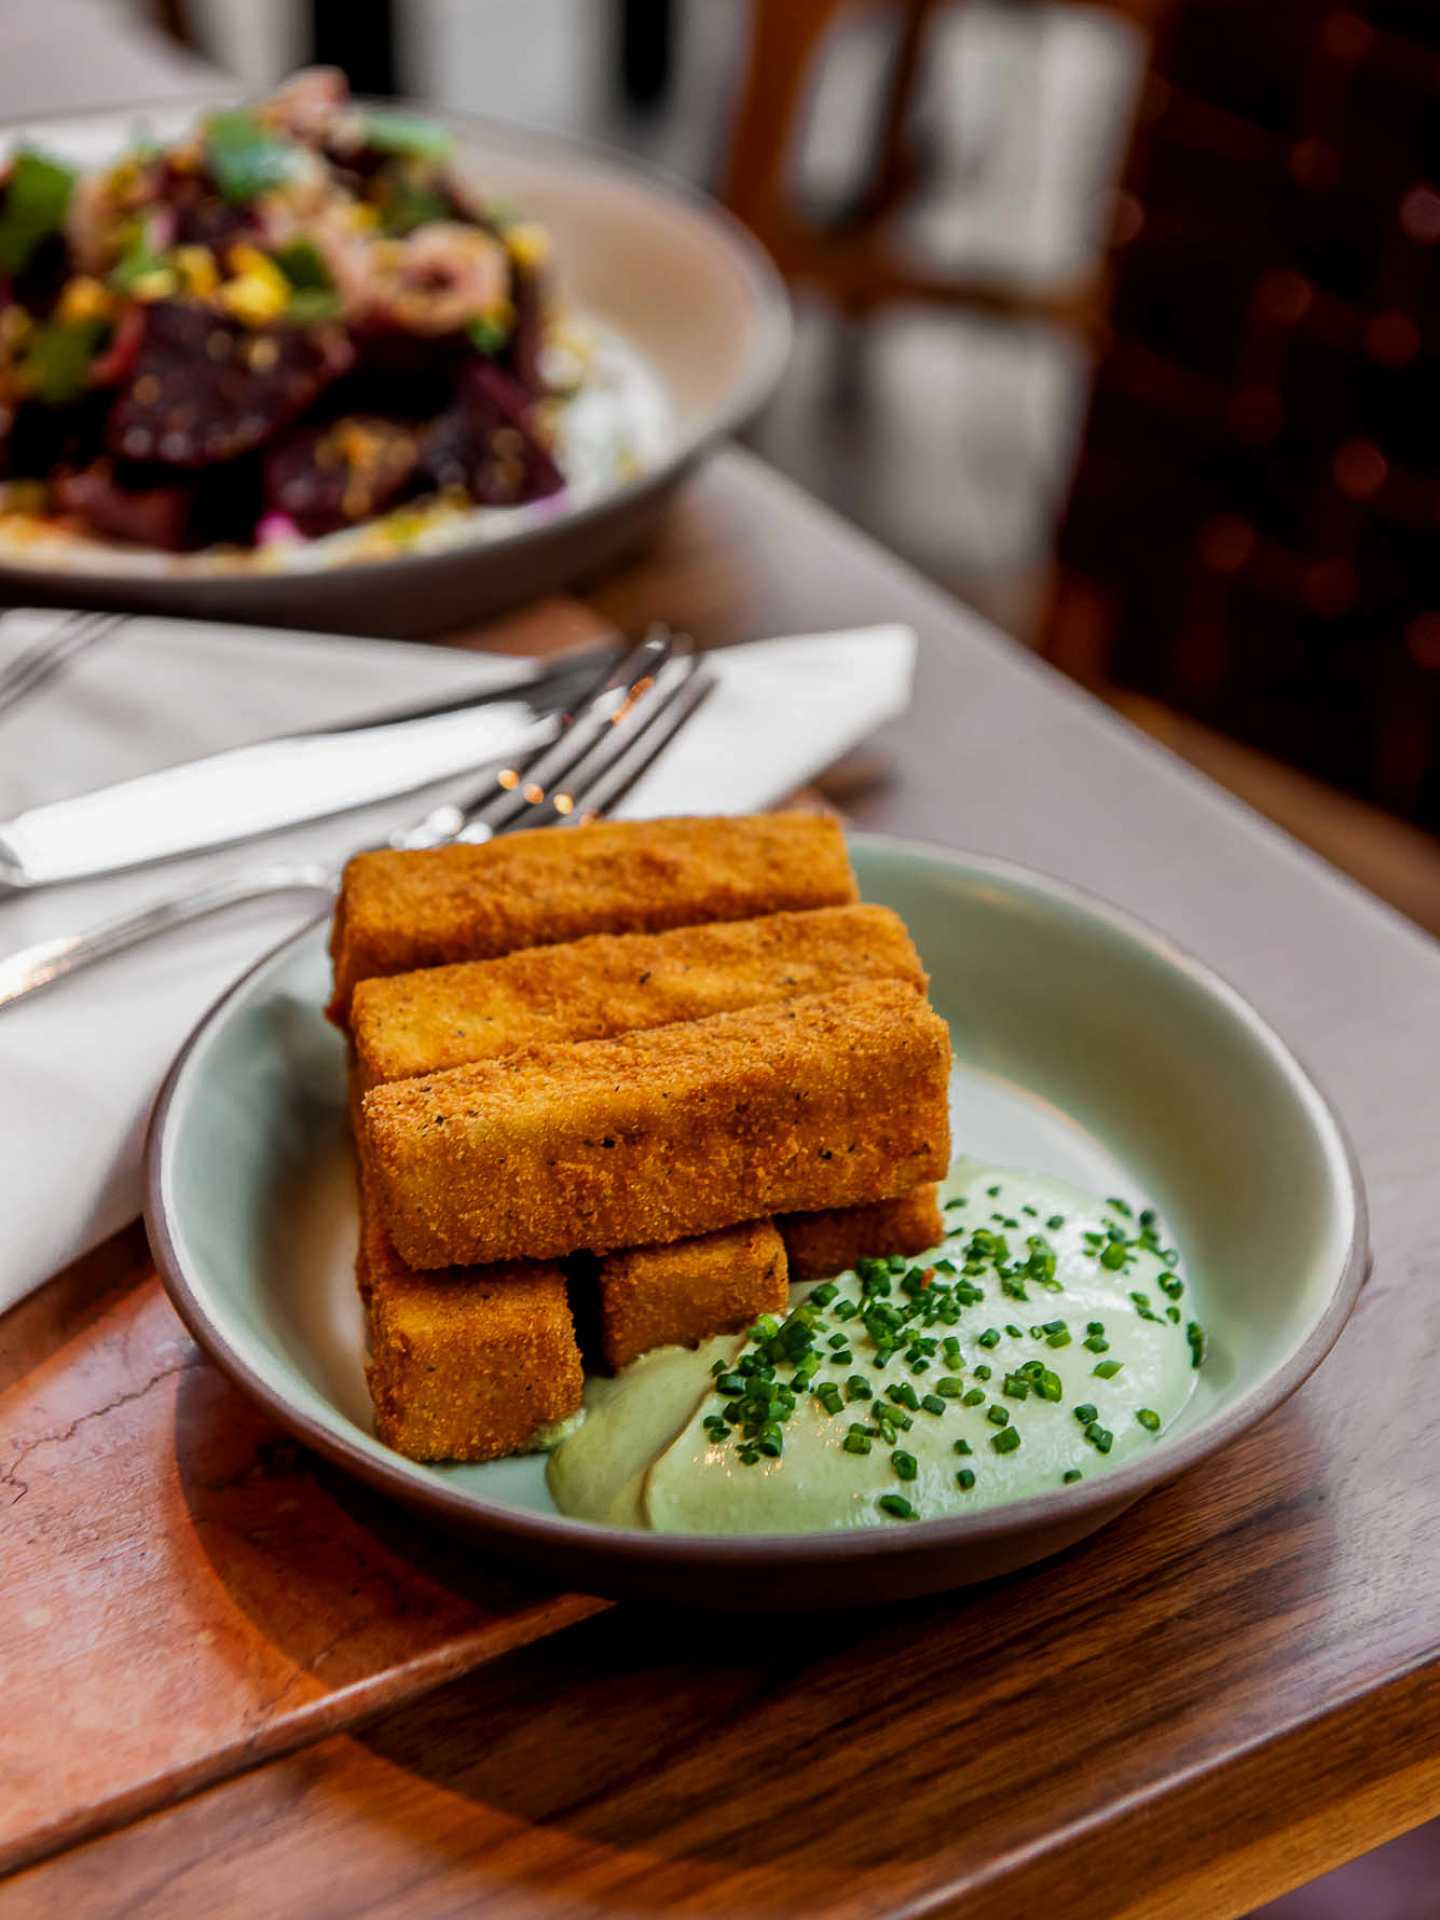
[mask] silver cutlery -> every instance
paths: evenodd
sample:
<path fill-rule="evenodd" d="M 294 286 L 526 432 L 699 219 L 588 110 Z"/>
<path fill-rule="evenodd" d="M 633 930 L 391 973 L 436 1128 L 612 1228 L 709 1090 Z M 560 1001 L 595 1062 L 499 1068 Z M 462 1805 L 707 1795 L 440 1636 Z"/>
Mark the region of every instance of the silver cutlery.
<path fill-rule="evenodd" d="M 0 668 L 0 716 L 12 710 L 81 654 L 117 634 L 126 621 L 126 615 L 76 612 L 64 614 L 29 646 Z"/>
<path fill-rule="evenodd" d="M 606 814 L 625 796 L 693 716 L 715 683 L 690 641 L 659 630 L 593 676 L 561 717 L 559 734 L 476 785 L 472 791 L 429 812 L 411 827 L 390 837 L 396 849 L 433 847 L 459 841 L 478 843 L 521 827 L 579 825 Z M 232 875 L 206 887 L 127 913 L 79 934 L 37 943 L 0 962 L 0 1007 L 14 1003 L 78 970 L 242 902 L 277 893 L 312 892 L 332 898 L 338 887 L 341 869 L 316 863 L 269 864 Z"/>
<path fill-rule="evenodd" d="M 614 666 L 623 650 L 611 646 L 527 669 L 487 688 L 232 749 L 26 810 L 0 822 L 0 894 L 98 876 L 262 835 L 498 763 L 551 738 L 559 719 L 601 668 Z"/>

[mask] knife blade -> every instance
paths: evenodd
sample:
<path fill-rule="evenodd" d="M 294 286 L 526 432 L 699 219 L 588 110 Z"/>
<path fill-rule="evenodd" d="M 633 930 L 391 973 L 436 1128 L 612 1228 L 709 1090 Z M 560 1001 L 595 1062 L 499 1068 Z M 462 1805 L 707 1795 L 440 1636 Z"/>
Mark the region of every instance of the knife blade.
<path fill-rule="evenodd" d="M 586 649 L 552 665 L 471 693 L 235 748 L 23 811 L 0 823 L 0 890 L 26 890 L 103 875 L 254 837 L 422 788 L 448 776 L 498 765 L 549 737 L 571 699 L 617 651 Z"/>

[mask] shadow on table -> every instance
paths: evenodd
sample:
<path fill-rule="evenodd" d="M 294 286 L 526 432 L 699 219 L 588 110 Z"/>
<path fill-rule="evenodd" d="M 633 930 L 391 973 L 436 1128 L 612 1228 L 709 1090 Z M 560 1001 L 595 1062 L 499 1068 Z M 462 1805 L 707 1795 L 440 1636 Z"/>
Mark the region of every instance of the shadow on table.
<path fill-rule="evenodd" d="M 1008 1856 L 1045 1845 L 1070 1824 L 1106 1818 L 1150 1784 L 1146 1769 L 1162 1739 L 1167 1770 L 1234 1747 L 1244 1676 L 1224 1671 L 1232 1638 L 1271 1620 L 1279 1633 L 1326 1553 L 1327 1516 L 1317 1508 L 1305 1567 L 1277 1543 L 1276 1513 L 1304 1500 L 1302 1461 L 1290 1471 L 1214 1463 L 1203 1499 L 1228 1508 L 1229 1553 L 1200 1553 L 1182 1503 L 1199 1501 L 1201 1482 L 1155 1497 L 1100 1536 L 1028 1575 L 890 1611 L 760 1619 L 621 1608 L 388 1717 L 355 1737 L 375 1757 L 475 1805 L 475 1817 L 419 1836 L 445 1862 L 466 1860 L 493 1881 L 544 1887 L 558 1874 L 599 1910 L 660 1911 L 712 1899 L 745 1910 L 747 1872 L 765 1871 L 766 1912 L 810 1914 L 837 1902 L 904 1901 L 940 1883 L 952 1889 Z M 411 1804 L 403 1793 L 365 1813 L 408 1829 Z"/>

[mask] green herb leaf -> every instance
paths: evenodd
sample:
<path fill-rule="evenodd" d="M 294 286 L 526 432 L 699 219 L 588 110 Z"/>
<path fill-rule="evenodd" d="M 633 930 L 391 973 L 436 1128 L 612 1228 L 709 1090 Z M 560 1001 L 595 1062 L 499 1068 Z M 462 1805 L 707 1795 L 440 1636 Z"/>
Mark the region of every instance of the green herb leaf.
<path fill-rule="evenodd" d="M 442 161 L 454 147 L 454 136 L 448 129 L 432 121 L 388 109 L 371 111 L 365 119 L 366 144 L 375 151 L 411 157 Z"/>
<path fill-rule="evenodd" d="M 304 239 L 298 239 L 277 250 L 271 257 L 295 290 L 333 290 L 334 282 L 324 257 L 314 244 Z"/>
<path fill-rule="evenodd" d="M 205 125 L 205 153 L 208 170 L 223 198 L 234 204 L 249 204 L 267 192 L 288 182 L 300 167 L 300 150 L 291 142 L 265 129 L 251 114 L 240 110 L 215 114 Z"/>
<path fill-rule="evenodd" d="M 0 218 L 0 271 L 15 273 L 24 267 L 39 244 L 63 225 L 76 176 L 62 165 L 34 151 L 23 150 L 15 156 Z"/>
<path fill-rule="evenodd" d="M 55 323 L 40 328 L 32 338 L 19 371 L 26 391 L 45 404 L 60 405 L 76 400 L 83 391 L 90 368 L 102 340 L 109 330 L 109 322 L 97 318 L 65 324 Z"/>

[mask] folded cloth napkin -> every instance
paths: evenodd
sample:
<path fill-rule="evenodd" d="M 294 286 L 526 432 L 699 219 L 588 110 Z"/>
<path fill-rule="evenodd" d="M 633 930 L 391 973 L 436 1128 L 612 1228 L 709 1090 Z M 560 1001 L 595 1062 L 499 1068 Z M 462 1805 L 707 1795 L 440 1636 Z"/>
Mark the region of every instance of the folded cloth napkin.
<path fill-rule="evenodd" d="M 288 896 L 235 909 L 99 966 L 0 1012 L 0 1311 L 139 1213 L 141 1157 L 147 1114 L 170 1062 L 201 1015 L 248 965 L 316 911 L 315 898 Z M 249 741 L 486 686 L 517 671 L 517 660 L 394 643 L 146 619 L 133 622 L 0 722 L 0 819 L 33 805 Z M 829 765 L 908 703 L 916 637 L 899 626 L 759 642 L 715 654 L 718 687 L 672 749 L 648 772 L 620 810 L 629 817 L 748 811 L 770 805 Z M 103 879 L 0 898 L 0 957 L 267 859 L 337 859 L 415 820 L 448 791 L 444 784 L 236 847 Z M 27 645 L 51 615 L 15 613 L 0 621 L 0 664 Z"/>

